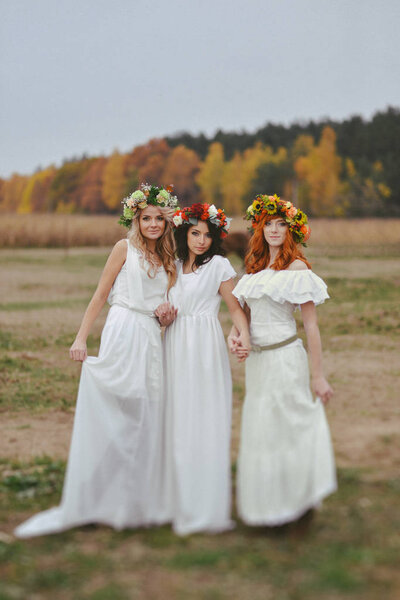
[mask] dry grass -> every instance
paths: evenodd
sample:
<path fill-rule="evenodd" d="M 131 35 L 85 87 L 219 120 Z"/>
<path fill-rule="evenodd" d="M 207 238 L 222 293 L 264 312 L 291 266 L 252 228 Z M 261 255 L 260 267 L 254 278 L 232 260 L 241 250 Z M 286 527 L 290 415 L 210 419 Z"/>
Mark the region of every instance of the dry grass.
<path fill-rule="evenodd" d="M 125 229 L 117 223 L 118 216 L 97 215 L 93 216 L 79 215 L 35 214 L 31 215 L 1 215 L 0 222 L 0 248 L 48 247 L 110 246 L 125 235 Z M 361 220 L 341 219 L 311 219 L 312 235 L 309 246 L 328 249 L 332 247 L 362 247 L 375 249 L 384 247 L 386 253 L 400 251 L 400 219 L 365 219 Z M 232 223 L 231 232 L 246 231 L 247 223 L 241 217 L 235 217 Z"/>
<path fill-rule="evenodd" d="M 125 228 L 119 225 L 117 216 L 98 215 L 92 216 L 78 215 L 39 214 L 25 215 L 0 215 L 0 248 L 49 247 L 61 247 L 66 248 L 82 246 L 110 246 L 126 235 Z"/>

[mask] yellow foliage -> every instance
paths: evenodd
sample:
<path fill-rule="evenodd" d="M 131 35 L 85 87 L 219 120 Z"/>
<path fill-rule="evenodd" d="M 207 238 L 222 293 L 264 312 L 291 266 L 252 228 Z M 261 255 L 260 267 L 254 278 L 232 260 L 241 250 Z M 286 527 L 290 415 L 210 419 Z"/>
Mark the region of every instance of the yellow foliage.
<path fill-rule="evenodd" d="M 391 190 L 386 184 L 382 183 L 378 183 L 377 187 L 381 195 L 385 198 L 389 198 L 391 195 Z"/>
<path fill-rule="evenodd" d="M 356 174 L 356 171 L 353 160 L 352 160 L 349 158 L 347 158 L 345 162 L 345 165 L 347 173 L 349 178 L 353 178 Z"/>
<path fill-rule="evenodd" d="M 306 183 L 307 202 L 313 214 L 317 216 L 323 216 L 335 213 L 335 202 L 337 201 L 340 184 L 339 177 L 341 169 L 341 160 L 336 153 L 336 135 L 334 131 L 331 127 L 325 127 L 322 132 L 321 138 L 318 146 L 312 148 L 308 155 L 299 157 L 295 162 L 294 167 L 298 177 L 302 181 Z"/>
<path fill-rule="evenodd" d="M 216 142 L 210 145 L 208 153 L 204 162 L 196 178 L 196 180 L 201 190 L 204 201 L 208 203 L 217 205 L 221 204 L 222 196 L 222 186 L 224 167 L 224 150 L 222 144 Z"/>
<path fill-rule="evenodd" d="M 241 199 L 243 195 L 242 172 L 243 160 L 239 152 L 237 152 L 230 161 L 227 162 L 224 167 L 222 182 L 222 187 L 223 205 L 225 210 L 228 215 L 239 215 L 243 212 Z"/>
<path fill-rule="evenodd" d="M 4 180 L 2 188 L 2 199 L 1 208 L 2 212 L 17 212 L 22 199 L 23 192 L 30 177 L 13 174 L 10 179 Z"/>
<path fill-rule="evenodd" d="M 383 171 L 383 167 L 382 162 L 378 160 L 373 164 L 373 168 L 375 172 L 380 173 Z"/>
<path fill-rule="evenodd" d="M 126 156 L 121 154 L 115 150 L 108 160 L 103 172 L 102 198 L 104 203 L 109 209 L 114 210 L 118 209 L 120 207 L 124 192 L 125 184 L 125 170 Z"/>
<path fill-rule="evenodd" d="M 49 167 L 36 173 L 35 173 L 29 178 L 22 195 L 20 204 L 17 211 L 20 214 L 29 214 L 38 210 L 38 204 L 43 207 L 51 180 L 54 176 L 56 172 L 56 167 Z"/>

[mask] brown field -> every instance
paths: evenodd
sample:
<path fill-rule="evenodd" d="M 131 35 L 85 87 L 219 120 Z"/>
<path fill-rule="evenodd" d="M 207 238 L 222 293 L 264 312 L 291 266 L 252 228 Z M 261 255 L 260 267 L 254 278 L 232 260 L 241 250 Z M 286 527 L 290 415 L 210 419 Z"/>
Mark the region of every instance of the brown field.
<path fill-rule="evenodd" d="M 332 300 L 318 308 L 326 373 L 336 392 L 327 412 L 334 442 L 339 474 L 339 491 L 327 500 L 313 522 L 269 530 L 248 529 L 239 523 L 236 530 L 219 536 L 199 535 L 178 539 L 168 527 L 118 533 L 104 527 L 88 527 L 23 543 L 12 538 L 13 527 L 33 513 L 58 502 L 69 445 L 80 366 L 68 360 L 68 349 L 107 256 L 108 248 L 4 249 L 0 251 L 0 385 L 0 600 L 18 599 L 160 600 L 165 598 L 213 600 L 371 600 L 400 598 L 399 554 L 400 420 L 398 385 L 400 373 L 400 263 L 396 256 L 400 240 L 400 221 L 355 221 L 314 221 L 312 242 L 307 252 L 316 273 L 327 281 Z M 244 367 L 232 360 L 234 395 L 232 465 L 236 461 L 244 386 Z M 115 217 L 72 217 L 68 217 L 68 229 L 76 218 L 82 236 L 90 229 L 86 224 L 97 221 L 96 235 L 85 238 L 71 233 L 71 239 L 94 240 L 103 227 L 115 225 Z M 89 344 L 90 354 L 96 354 L 106 308 L 95 326 Z M 230 325 L 229 316 L 222 306 L 221 322 L 226 333 Z M 66 217 L 54 216 L 54 226 Z M 237 271 L 242 264 L 232 256 Z M 240 219 L 233 224 L 236 230 L 242 226 Z M 27 229 L 31 217 L 25 219 Z"/>
<path fill-rule="evenodd" d="M 117 224 L 118 216 L 97 215 L 96 216 L 48 214 L 16 215 L 1 214 L 0 219 L 0 248 L 53 247 L 67 248 L 85 246 L 110 246 L 126 234 L 125 228 Z M 309 247 L 322 247 L 326 248 L 342 246 L 347 247 L 364 247 L 364 252 L 382 250 L 386 253 L 400 251 L 400 219 L 365 219 L 361 220 L 339 219 L 312 219 L 310 223 L 312 231 Z M 231 225 L 231 232 L 246 231 L 247 223 L 240 217 L 235 217 Z"/>

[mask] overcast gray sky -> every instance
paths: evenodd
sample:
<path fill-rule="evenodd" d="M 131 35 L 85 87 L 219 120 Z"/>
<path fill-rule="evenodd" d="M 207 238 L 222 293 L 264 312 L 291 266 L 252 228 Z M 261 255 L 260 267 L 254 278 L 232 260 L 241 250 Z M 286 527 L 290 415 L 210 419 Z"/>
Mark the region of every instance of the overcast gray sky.
<path fill-rule="evenodd" d="M 218 129 L 252 131 L 268 121 L 288 123 L 298 119 L 344 118 L 357 113 L 369 118 L 377 109 L 400 105 L 400 0 L 205 0 L 0 0 L 1 99 L 0 104 L 0 176 L 8 176 L 14 171 L 25 173 L 75 155 L 109 153 L 115 148 L 125 151 L 152 138 L 183 130 L 211 134 Z"/>

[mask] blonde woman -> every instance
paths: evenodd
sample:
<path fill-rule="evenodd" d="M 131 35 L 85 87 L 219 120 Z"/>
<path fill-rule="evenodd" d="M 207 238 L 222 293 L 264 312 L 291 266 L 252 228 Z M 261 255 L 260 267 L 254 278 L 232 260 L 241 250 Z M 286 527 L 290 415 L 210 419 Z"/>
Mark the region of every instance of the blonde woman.
<path fill-rule="evenodd" d="M 131 228 L 127 238 L 116 243 L 108 259 L 96 290 L 87 308 L 75 340 L 70 349 L 70 358 L 83 362 L 67 471 L 60 506 L 38 514 L 19 526 L 14 533 L 22 538 L 53 533 L 88 523 L 103 523 L 118 529 L 158 524 L 167 520 L 159 503 L 161 483 L 161 447 L 162 395 L 163 377 L 160 327 L 153 311 L 165 300 L 167 292 L 176 281 L 176 268 L 174 258 L 174 245 L 170 222 L 177 202 L 168 189 L 145 185 L 124 200 L 124 212 L 119 222 Z M 92 326 L 107 299 L 111 306 L 102 334 L 98 357 L 88 357 L 86 341 Z"/>

